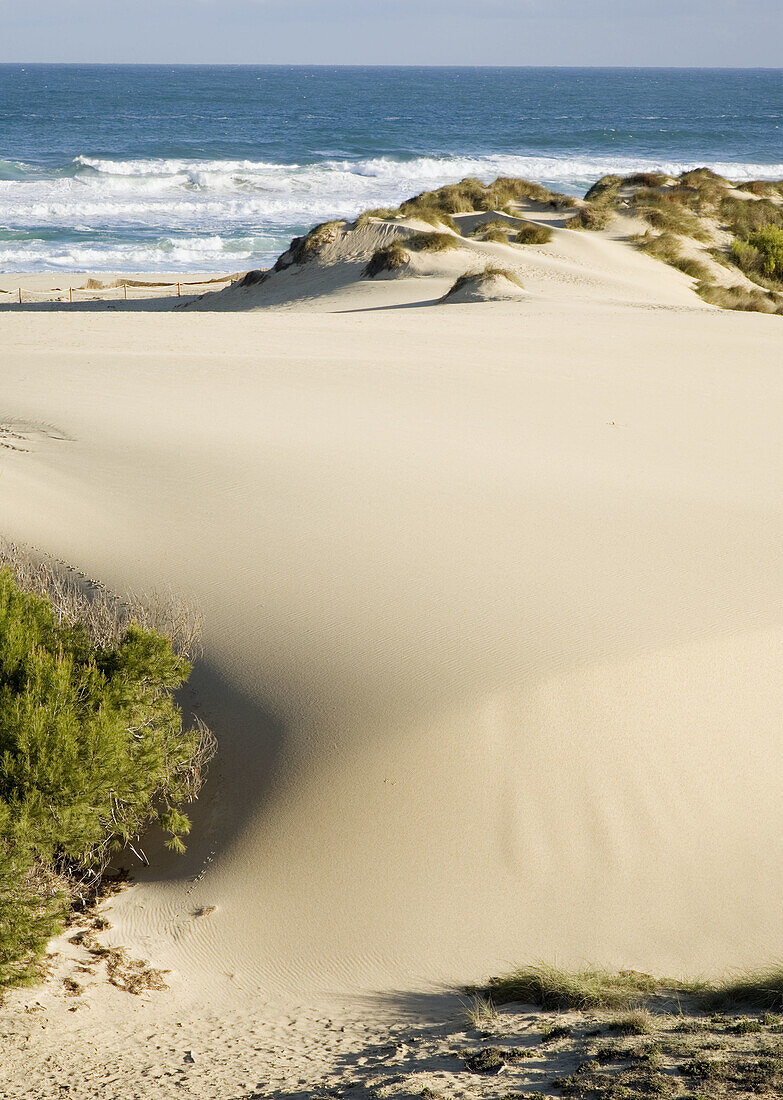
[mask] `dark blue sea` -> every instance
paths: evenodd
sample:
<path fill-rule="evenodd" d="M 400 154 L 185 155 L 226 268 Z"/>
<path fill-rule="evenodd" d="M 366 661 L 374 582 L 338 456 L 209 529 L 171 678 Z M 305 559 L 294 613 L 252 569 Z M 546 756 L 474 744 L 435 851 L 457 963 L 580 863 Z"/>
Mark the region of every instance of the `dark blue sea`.
<path fill-rule="evenodd" d="M 581 194 L 601 174 L 655 168 L 674 172 L 705 164 L 732 178 L 783 178 L 783 70 L 233 67 L 0 65 L 0 270 L 225 271 L 263 265 L 279 253 L 291 236 L 324 219 L 352 216 L 368 207 L 393 204 L 422 190 L 471 175 L 488 180 L 500 174 L 525 176 L 571 194 Z"/>

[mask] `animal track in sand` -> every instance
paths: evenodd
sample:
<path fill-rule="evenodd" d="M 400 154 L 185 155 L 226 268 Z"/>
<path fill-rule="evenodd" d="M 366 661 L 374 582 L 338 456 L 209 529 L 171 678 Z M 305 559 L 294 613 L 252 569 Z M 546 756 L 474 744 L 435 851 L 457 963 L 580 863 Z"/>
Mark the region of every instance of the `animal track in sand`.
<path fill-rule="evenodd" d="M 72 438 L 58 428 L 48 424 L 34 422 L 16 418 L 0 418 L 0 447 L 10 450 L 27 453 L 33 450 L 36 443 L 48 441 L 73 442 Z"/>

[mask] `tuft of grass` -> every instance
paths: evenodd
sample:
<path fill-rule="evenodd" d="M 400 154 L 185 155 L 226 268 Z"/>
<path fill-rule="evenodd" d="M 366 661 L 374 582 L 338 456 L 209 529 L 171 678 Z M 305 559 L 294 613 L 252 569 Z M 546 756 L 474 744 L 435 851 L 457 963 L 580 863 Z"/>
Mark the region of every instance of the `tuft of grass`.
<path fill-rule="evenodd" d="M 625 182 L 623 177 L 615 174 L 610 174 L 602 177 L 594 184 L 590 188 L 585 195 L 585 200 L 589 202 L 598 203 L 613 203 L 616 199 L 621 186 Z"/>
<path fill-rule="evenodd" d="M 606 228 L 610 222 L 612 215 L 608 206 L 592 204 L 582 206 L 573 217 L 566 222 L 566 228 L 577 230 L 599 231 Z"/>
<path fill-rule="evenodd" d="M 727 287 L 705 281 L 698 284 L 695 289 L 703 300 L 724 309 L 783 315 L 783 295 L 769 291 L 737 285 Z M 783 996 L 777 1006 L 783 1008 Z"/>
<path fill-rule="evenodd" d="M 362 271 L 362 277 L 373 278 L 384 272 L 397 270 L 405 266 L 410 258 L 410 254 L 400 242 L 397 241 L 390 245 L 376 250 Z"/>
<path fill-rule="evenodd" d="M 469 285 L 478 285 L 486 279 L 498 277 L 508 280 L 520 289 L 524 289 L 524 285 L 517 273 L 509 269 L 489 264 L 482 272 L 467 272 L 458 277 L 445 296 L 447 298 Z"/>
<path fill-rule="evenodd" d="M 628 1012 L 615 1018 L 609 1025 L 609 1029 L 620 1034 L 630 1036 L 648 1035 L 653 1029 L 653 1019 L 648 1009 L 640 1008 Z"/>
<path fill-rule="evenodd" d="M 419 233 L 417 232 L 405 237 L 402 243 L 402 247 L 412 251 L 428 253 L 435 253 L 459 249 L 459 242 L 455 237 L 447 233 L 437 232 Z"/>
<path fill-rule="evenodd" d="M 597 968 L 586 968 L 575 971 L 568 971 L 552 966 L 540 965 L 518 969 L 505 976 L 490 978 L 488 988 L 495 1002 L 500 1004 L 515 1001 L 539 1005 L 544 1009 L 560 1011 L 572 1009 L 605 1008 L 614 1009 L 629 1008 L 650 999 L 658 989 L 658 984 L 650 975 L 630 970 L 616 972 Z"/>
<path fill-rule="evenodd" d="M 360 229 L 372 221 L 377 220 L 386 221 L 395 219 L 399 215 L 399 210 L 395 208 L 377 208 L 362 212 L 356 219 L 353 224 L 354 229 Z"/>
<path fill-rule="evenodd" d="M 301 265 L 311 261 L 321 254 L 326 246 L 335 241 L 340 230 L 346 223 L 342 221 L 329 221 L 316 226 L 306 235 L 292 240 L 287 251 L 278 260 L 272 269 L 277 272 L 293 265 Z"/>
<path fill-rule="evenodd" d="M 642 189 L 635 194 L 633 202 L 637 214 L 646 220 L 653 228 L 680 236 L 701 240 L 707 239 L 708 235 L 698 216 L 684 206 L 677 195 L 651 189 Z"/>
<path fill-rule="evenodd" d="M 542 245 L 548 243 L 552 238 L 553 232 L 550 227 L 530 222 L 524 222 L 514 238 L 514 243 L 522 245 Z"/>
<path fill-rule="evenodd" d="M 725 1010 L 734 1007 L 754 1008 L 766 1012 L 780 1012 L 783 1008 L 783 968 L 771 968 L 765 971 L 749 972 L 737 978 L 722 982 L 709 989 L 704 996 L 703 1001 L 708 1007 Z M 778 309 L 783 313 L 783 302 Z"/>
<path fill-rule="evenodd" d="M 491 998 L 485 997 L 474 993 L 465 1010 L 465 1018 L 472 1028 L 480 1031 L 495 1024 L 499 1015 Z"/>

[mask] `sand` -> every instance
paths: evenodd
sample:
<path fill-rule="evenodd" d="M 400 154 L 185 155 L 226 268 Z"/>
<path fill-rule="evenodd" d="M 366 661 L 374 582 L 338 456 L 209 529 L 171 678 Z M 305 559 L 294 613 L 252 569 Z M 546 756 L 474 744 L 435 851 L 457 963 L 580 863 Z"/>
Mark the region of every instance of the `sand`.
<path fill-rule="evenodd" d="M 212 725 L 220 744 L 184 858 L 146 846 L 153 865 L 105 908 L 112 926 L 100 937 L 167 971 L 168 990 L 136 998 L 109 985 L 80 947 L 58 940 L 52 982 L 9 999 L 0 1082 L 5 1097 L 84 1096 L 306 1096 L 328 1069 L 402 1020 L 453 1019 L 459 1001 L 441 991 L 534 958 L 694 973 L 767 963 L 780 953 L 783 772 L 779 764 L 783 645 L 783 456 L 780 439 L 782 322 L 779 317 L 722 312 L 700 302 L 689 278 L 607 236 L 556 230 L 552 244 L 513 252 L 526 292 L 516 300 L 438 303 L 466 262 L 463 252 L 436 257 L 419 278 L 360 280 L 358 257 L 309 265 L 255 288 L 233 288 L 192 308 L 27 307 L 1 310 L 0 509 L 4 534 L 54 555 L 116 590 L 170 588 L 201 605 L 206 617 L 205 654 L 185 701 Z M 508 261 L 509 246 L 469 244 L 470 262 Z M 69 998 L 59 981 L 71 975 L 85 988 Z"/>

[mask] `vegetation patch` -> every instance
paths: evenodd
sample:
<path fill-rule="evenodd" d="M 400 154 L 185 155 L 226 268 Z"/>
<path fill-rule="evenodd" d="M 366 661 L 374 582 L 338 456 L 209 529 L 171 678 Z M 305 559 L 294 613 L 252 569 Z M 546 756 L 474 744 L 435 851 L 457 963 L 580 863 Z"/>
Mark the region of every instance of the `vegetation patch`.
<path fill-rule="evenodd" d="M 393 244 L 376 250 L 362 271 L 362 277 L 373 278 L 380 274 L 401 269 L 409 263 L 410 255 L 406 248 L 399 242 L 394 242 Z"/>
<path fill-rule="evenodd" d="M 436 253 L 458 249 L 460 242 L 451 234 L 439 232 L 414 233 L 404 238 L 403 247 L 411 251 L 427 253 Z"/>
<path fill-rule="evenodd" d="M 19 553 L 3 553 L 7 563 L 0 571 L 0 987 L 35 979 L 47 941 L 61 928 L 70 908 L 84 904 L 85 893 L 96 891 L 112 854 L 129 845 L 136 853 L 139 836 L 154 823 L 168 834 L 168 847 L 181 852 L 191 823 L 181 807 L 197 795 L 214 741 L 201 724 L 186 728 L 173 696 L 191 672 L 184 651 L 193 639 L 186 615 L 171 618 L 168 636 L 102 592 L 91 597 L 50 568 L 28 565 Z"/>
<path fill-rule="evenodd" d="M 316 226 L 306 235 L 292 240 L 287 251 L 277 261 L 272 270 L 278 272 L 294 265 L 302 265 L 312 261 L 322 253 L 327 246 L 335 241 L 340 231 L 346 223 L 342 221 L 329 221 Z"/>
<path fill-rule="evenodd" d="M 548 1010 L 562 1011 L 571 1009 L 580 1010 L 591 1008 L 627 1008 L 648 1000 L 659 989 L 656 981 L 649 975 L 629 970 L 616 972 L 602 969 L 587 968 L 575 971 L 568 971 L 555 967 L 542 964 L 535 966 L 520 968 L 505 976 L 491 978 L 488 984 L 488 992 L 496 1003 L 520 1002 L 537 1005 Z"/>
<path fill-rule="evenodd" d="M 610 224 L 612 213 L 606 204 L 591 204 L 582 206 L 573 217 L 566 222 L 566 228 L 577 230 L 599 231 L 604 229 Z"/>
<path fill-rule="evenodd" d="M 522 245 L 541 245 L 549 243 L 554 233 L 550 227 L 530 222 L 524 222 L 519 228 L 514 238 L 514 243 Z"/>
<path fill-rule="evenodd" d="M 495 278 L 505 279 L 520 289 L 524 289 L 524 285 L 517 273 L 512 270 L 492 265 L 488 265 L 482 272 L 469 272 L 459 276 L 445 296 L 447 298 L 467 287 L 479 287 L 482 283 Z"/>
<path fill-rule="evenodd" d="M 738 285 L 727 287 L 710 282 L 700 282 L 695 289 L 703 300 L 724 309 L 783 315 L 783 295 L 769 291 Z"/>

